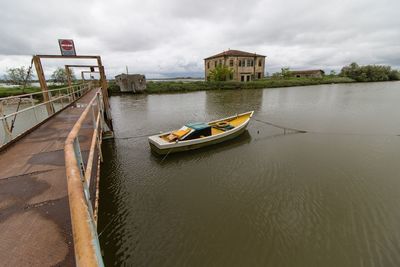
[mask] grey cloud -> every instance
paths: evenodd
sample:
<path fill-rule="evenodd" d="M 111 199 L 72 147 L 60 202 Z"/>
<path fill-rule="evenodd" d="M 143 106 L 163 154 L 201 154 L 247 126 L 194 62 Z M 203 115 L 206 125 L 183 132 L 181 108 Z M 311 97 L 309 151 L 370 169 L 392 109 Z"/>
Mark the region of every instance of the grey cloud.
<path fill-rule="evenodd" d="M 79 54 L 101 54 L 110 76 L 122 71 L 128 66 L 132 71 L 159 76 L 169 75 L 173 73 L 203 73 L 203 58 L 229 48 L 249 51 L 267 55 L 267 71 L 272 72 L 283 66 L 289 66 L 293 68 L 337 68 L 354 61 L 364 64 L 389 64 L 400 68 L 400 35 L 398 29 L 400 18 L 397 14 L 400 4 L 397 0 L 384 0 L 380 1 L 362 0 L 337 1 L 291 0 L 274 1 L 270 0 L 243 1 L 235 0 L 169 0 L 125 1 L 121 0 L 107 1 L 84 1 L 72 0 L 63 2 L 47 0 L 37 1 L 20 0 L 0 2 L 0 75 L 7 68 L 21 63 L 21 56 L 25 56 L 28 65 L 30 60 L 29 55 L 37 53 L 59 53 L 57 38 L 74 38 Z M 57 63 L 50 63 L 50 69 L 55 67 Z"/>

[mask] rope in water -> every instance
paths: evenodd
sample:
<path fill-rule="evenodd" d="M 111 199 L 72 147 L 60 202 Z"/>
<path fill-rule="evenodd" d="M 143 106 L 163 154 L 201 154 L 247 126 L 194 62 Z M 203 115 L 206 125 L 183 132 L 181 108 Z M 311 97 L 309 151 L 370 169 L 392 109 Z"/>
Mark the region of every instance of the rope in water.
<path fill-rule="evenodd" d="M 272 126 L 278 128 L 285 130 L 283 131 L 289 130 L 287 131 L 292 131 L 302 133 L 306 133 L 309 131 L 297 129 L 283 126 L 279 125 L 276 124 L 271 122 L 259 120 L 260 119 L 253 118 L 253 120 Z"/>

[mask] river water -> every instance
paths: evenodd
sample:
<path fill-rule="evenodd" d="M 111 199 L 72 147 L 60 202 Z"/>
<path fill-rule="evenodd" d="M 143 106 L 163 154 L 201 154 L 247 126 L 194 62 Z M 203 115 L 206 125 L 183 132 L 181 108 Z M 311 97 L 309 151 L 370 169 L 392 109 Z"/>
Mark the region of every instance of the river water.
<path fill-rule="evenodd" d="M 400 136 L 400 82 L 395 82 L 330 85 L 257 90 L 221 91 L 208 91 L 180 94 L 114 96 L 110 98 L 116 138 L 103 143 L 104 162 L 101 170 L 99 220 L 100 241 L 107 266 L 389 266 L 400 266 Z M 284 132 L 280 129 L 253 120 L 244 135 L 227 143 L 183 154 L 172 154 L 164 159 L 151 155 L 146 137 L 122 139 L 128 137 L 147 135 L 177 128 L 187 122 L 211 120 L 254 109 L 256 119 L 308 131 L 304 133 Z"/>

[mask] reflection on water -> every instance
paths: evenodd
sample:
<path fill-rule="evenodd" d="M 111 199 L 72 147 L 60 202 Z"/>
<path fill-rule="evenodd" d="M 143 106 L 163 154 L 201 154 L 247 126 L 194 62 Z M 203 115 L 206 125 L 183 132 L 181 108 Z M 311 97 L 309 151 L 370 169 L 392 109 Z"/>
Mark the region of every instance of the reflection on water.
<path fill-rule="evenodd" d="M 103 142 L 104 161 L 100 186 L 99 233 L 106 266 L 134 265 L 139 266 L 400 266 L 400 211 L 398 204 L 400 193 L 399 165 L 400 151 L 400 105 L 400 83 L 371 83 L 367 84 L 335 85 L 259 90 L 197 92 L 184 94 L 138 96 L 126 95 L 111 98 L 116 137 L 136 136 L 174 129 L 189 121 L 206 121 L 249 110 L 255 110 L 255 118 L 309 131 L 305 134 L 283 134 L 282 130 L 254 121 L 249 124 L 248 131 L 238 138 L 226 143 L 182 154 L 171 154 L 164 160 L 151 154 L 146 138 L 120 139 Z"/>

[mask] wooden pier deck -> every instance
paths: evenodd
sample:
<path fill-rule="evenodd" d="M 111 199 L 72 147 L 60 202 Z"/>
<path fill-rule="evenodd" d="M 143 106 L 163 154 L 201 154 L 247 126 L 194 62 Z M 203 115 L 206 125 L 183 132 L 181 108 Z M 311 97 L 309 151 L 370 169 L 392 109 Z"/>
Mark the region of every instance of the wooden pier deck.
<path fill-rule="evenodd" d="M 0 262 L 2 266 L 75 266 L 74 248 L 66 178 L 64 152 L 64 143 L 70 131 L 88 103 L 98 90 L 92 89 L 74 104 L 59 113 L 11 146 L 4 151 L 0 152 Z M 90 117 L 85 121 L 79 134 L 79 139 L 84 160 L 86 160 L 90 146 L 93 130 L 92 121 Z"/>

